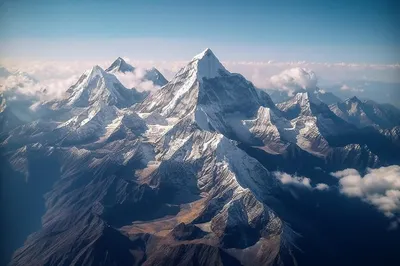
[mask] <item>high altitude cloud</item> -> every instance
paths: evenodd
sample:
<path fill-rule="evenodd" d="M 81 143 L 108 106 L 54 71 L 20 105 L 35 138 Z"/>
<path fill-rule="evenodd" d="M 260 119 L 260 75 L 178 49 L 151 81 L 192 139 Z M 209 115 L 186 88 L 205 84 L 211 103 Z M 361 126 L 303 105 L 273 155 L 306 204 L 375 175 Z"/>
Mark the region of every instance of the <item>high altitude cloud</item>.
<path fill-rule="evenodd" d="M 357 197 L 372 205 L 389 217 L 400 216 L 400 166 L 394 164 L 393 166 L 383 167 L 375 169 L 367 169 L 366 175 L 362 176 L 356 169 L 347 169 L 333 173 L 331 174 L 339 179 L 340 192 L 350 197 Z"/>
<path fill-rule="evenodd" d="M 13 95 L 16 97 L 20 95 L 36 97 L 42 100 L 58 98 L 62 96 L 69 87 L 75 83 L 78 77 L 77 75 L 70 76 L 69 78 L 56 78 L 46 79 L 42 81 L 38 81 L 38 80 L 27 73 L 19 71 L 15 72 L 11 72 L 6 76 L 0 78 L 0 92 L 9 91 L 17 92 Z"/>
<path fill-rule="evenodd" d="M 282 172 L 277 171 L 279 172 L 274 172 L 275 177 L 284 185 L 294 186 L 299 188 L 303 188 L 311 190 L 315 189 L 320 190 L 325 190 L 329 189 L 329 186 L 323 183 L 319 183 L 314 186 L 311 183 L 311 179 L 302 176 L 292 175 Z"/>
<path fill-rule="evenodd" d="M 7 77 L 1 78 L 0 82 L 2 85 L 1 91 L 5 91 L 12 90 L 21 95 L 32 96 L 36 97 L 42 100 L 47 100 L 62 97 L 68 88 L 76 82 L 79 77 L 88 66 L 89 62 L 68 62 L 46 61 L 28 61 L 30 62 L 14 63 L 16 64 L 9 63 L 6 69 L 8 73 Z"/>
<path fill-rule="evenodd" d="M 316 74 L 312 70 L 304 68 L 297 67 L 290 69 L 286 70 L 277 75 L 272 76 L 270 80 L 273 88 L 286 91 L 290 94 L 294 91 L 298 89 L 315 89 L 318 81 Z"/>
<path fill-rule="evenodd" d="M 23 66 L 19 68 L 14 66 L 9 69 L 2 67 L 0 69 L 0 92 L 12 90 L 21 95 L 34 96 L 43 100 L 48 100 L 63 97 L 67 89 L 71 86 L 76 83 L 79 78 L 86 70 L 91 68 L 96 63 L 92 62 L 83 62 L 79 64 L 76 62 L 43 62 L 41 63 L 37 62 L 31 65 Z M 123 85 L 129 88 L 135 88 L 140 91 L 153 91 L 159 88 L 150 81 L 144 81 L 143 78 L 146 72 L 144 68 L 137 67 L 134 73 L 125 73 L 127 74 L 117 73 L 116 75 Z M 107 62 L 103 62 L 102 68 L 110 64 Z M 24 72 L 17 70 L 22 69 Z"/>
<path fill-rule="evenodd" d="M 364 90 L 363 88 L 357 87 L 353 87 L 346 84 L 343 84 L 340 88 L 340 90 L 345 91 L 359 92 L 363 92 Z"/>
<path fill-rule="evenodd" d="M 323 88 L 330 84 L 334 84 L 341 83 L 348 80 L 354 80 L 392 82 L 400 82 L 400 76 L 397 74 L 400 69 L 400 65 L 397 64 L 391 65 L 358 64 L 354 63 L 325 63 L 300 61 L 290 62 L 282 62 L 270 60 L 268 61 L 221 61 L 229 71 L 242 74 L 259 88 L 268 89 L 275 87 L 291 90 L 293 86 L 296 87 L 315 86 L 317 81 L 315 75 L 317 72 L 319 86 Z M 111 59 L 107 61 L 97 60 L 77 60 L 73 61 L 61 60 L 47 60 L 3 61 L 2 63 L 11 73 L 18 69 L 26 73 L 40 81 L 47 89 L 51 95 L 60 95 L 60 91 L 66 91 L 71 84 L 86 70 L 97 64 L 105 69 L 112 63 Z M 144 69 L 148 68 L 155 67 L 169 80 L 173 78 L 174 74 L 191 59 L 176 61 L 138 61 L 126 59 L 135 67 Z M 139 89 L 147 90 L 152 89 L 151 84 L 147 83 L 140 84 L 139 79 L 134 75 L 133 79 L 129 75 L 125 77 L 119 77 L 122 83 L 128 86 L 135 85 L 139 82 Z M 366 93 L 360 90 L 356 91 L 343 90 L 339 90 L 339 92 L 356 94 L 361 93 Z M 348 88 L 357 88 L 349 85 Z"/>
<path fill-rule="evenodd" d="M 398 75 L 400 68 L 400 64 L 390 64 L 386 65 L 368 64 L 346 63 L 335 63 L 313 62 L 302 61 L 288 62 L 271 61 L 245 61 L 237 62 L 229 61 L 223 62 L 227 69 L 233 72 L 237 72 L 242 74 L 253 82 L 257 86 L 264 89 L 271 89 L 272 86 L 270 78 L 273 76 L 279 75 L 286 70 L 296 68 L 301 68 L 311 70 L 318 74 L 318 83 L 321 88 L 327 85 L 350 80 L 379 81 L 381 82 L 400 83 L 400 76 Z"/>
<path fill-rule="evenodd" d="M 18 71 L 19 72 L 11 72 L 4 68 L 1 69 L 2 74 L 0 77 L 0 92 L 3 92 L 12 90 L 18 94 L 22 94 L 30 96 L 34 95 L 41 90 L 41 88 L 36 79 L 35 79 L 26 73 Z"/>
<path fill-rule="evenodd" d="M 318 183 L 315 188 L 318 190 L 324 191 L 322 190 L 328 190 L 329 188 L 330 187 L 326 184 L 322 183 Z"/>
<path fill-rule="evenodd" d="M 139 91 L 148 91 L 153 92 L 159 89 L 161 87 L 154 85 L 155 84 L 151 81 L 147 80 L 144 79 L 146 74 L 146 69 L 138 67 L 136 67 L 134 71 L 135 72 L 118 73 L 114 73 L 114 74 L 125 87 L 130 88 L 134 88 Z"/>

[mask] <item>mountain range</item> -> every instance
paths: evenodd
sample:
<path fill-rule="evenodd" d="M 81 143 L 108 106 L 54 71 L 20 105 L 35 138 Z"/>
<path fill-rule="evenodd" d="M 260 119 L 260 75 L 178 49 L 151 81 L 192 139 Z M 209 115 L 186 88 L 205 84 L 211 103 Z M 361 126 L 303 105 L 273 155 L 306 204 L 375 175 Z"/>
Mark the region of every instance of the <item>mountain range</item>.
<path fill-rule="evenodd" d="M 119 57 L 104 71 L 111 73 L 125 73 L 123 74 L 130 73 L 135 73 L 136 69 L 136 68 L 126 62 L 125 60 L 120 57 Z M 154 67 L 149 69 L 145 69 L 144 72 L 141 77 L 142 81 L 149 81 L 153 82 L 154 85 L 162 87 L 163 86 L 168 82 L 164 76 L 155 68 Z"/>
<path fill-rule="evenodd" d="M 32 120 L 19 121 L 7 106 L 7 97 L 1 98 L 0 120 L 2 128 L 0 136 L 1 145 L 2 207 L 8 215 L 3 221 L 1 234 L 7 239 L 3 262 L 13 265 L 271 265 L 388 265 L 387 258 L 399 261 L 396 251 L 400 232 L 387 231 L 385 216 L 362 202 L 345 198 L 332 191 L 323 192 L 316 189 L 308 193 L 289 191 L 277 176 L 277 172 L 309 177 L 313 184 L 336 185 L 338 180 L 329 173 L 350 168 L 360 171 L 400 163 L 400 111 L 392 106 L 351 98 L 341 102 L 336 96 L 319 91 L 301 90 L 277 105 L 266 91 L 257 88 L 240 74 L 229 72 L 209 48 L 194 57 L 168 82 L 156 68 L 149 69 L 143 77 L 162 87 L 151 94 L 124 87 L 114 73 L 135 73 L 135 68 L 119 58 L 105 70 L 97 66 L 85 72 L 61 99 L 34 103 Z"/>
<path fill-rule="evenodd" d="M 289 95 L 287 91 L 283 91 L 278 89 L 267 89 L 265 90 L 270 96 L 274 103 L 278 104 L 287 101 L 293 97 L 293 95 L 299 92 L 308 92 L 306 91 L 313 93 L 315 97 L 313 98 L 316 98 L 328 105 L 330 105 L 342 101 L 340 97 L 337 96 L 331 92 L 326 91 L 318 87 L 314 87 L 316 88 L 311 88 L 301 89 L 295 90 L 293 94 Z"/>

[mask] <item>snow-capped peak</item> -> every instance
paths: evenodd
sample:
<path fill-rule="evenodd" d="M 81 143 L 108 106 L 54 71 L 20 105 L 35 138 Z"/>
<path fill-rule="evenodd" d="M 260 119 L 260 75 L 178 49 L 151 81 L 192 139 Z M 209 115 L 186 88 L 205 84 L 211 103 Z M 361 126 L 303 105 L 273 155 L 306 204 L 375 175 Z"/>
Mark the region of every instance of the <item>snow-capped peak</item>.
<path fill-rule="evenodd" d="M 361 100 L 355 96 L 345 100 L 344 102 L 340 102 L 330 106 L 330 109 L 338 116 L 344 120 L 353 124 L 359 127 L 371 126 L 385 128 L 391 128 L 399 125 L 400 121 L 399 117 L 400 111 L 393 106 L 387 105 L 378 104 L 372 101 L 366 100 Z"/>
<path fill-rule="evenodd" d="M 308 91 L 304 92 L 300 92 L 295 95 L 295 98 L 300 105 L 303 106 L 307 105 L 308 103 L 319 104 L 317 105 L 321 104 L 321 101 L 313 94 L 315 93 L 311 93 Z"/>
<path fill-rule="evenodd" d="M 218 59 L 211 50 L 212 49 L 207 48 L 202 52 L 194 57 L 193 58 L 189 64 L 188 67 L 194 67 L 196 70 L 197 77 L 200 82 L 204 78 L 212 78 L 220 76 L 224 73 L 229 73 L 220 62 Z"/>
<path fill-rule="evenodd" d="M 318 99 L 314 93 L 309 91 L 303 91 L 295 94 L 292 98 L 285 102 L 281 103 L 277 105 L 280 110 L 286 113 L 286 117 L 292 119 L 301 115 L 306 116 L 313 116 L 317 113 L 322 112 L 329 111 L 328 106 Z"/>
<path fill-rule="evenodd" d="M 123 58 L 119 57 L 105 70 L 108 72 L 114 73 L 119 72 L 125 73 L 128 72 L 133 72 L 135 69 L 132 65 L 128 64 Z"/>
<path fill-rule="evenodd" d="M 352 97 L 347 99 L 346 101 L 356 103 L 361 103 L 360 99 L 359 99 L 355 96 Z"/>
<path fill-rule="evenodd" d="M 146 70 L 146 74 L 144 76 L 144 80 L 148 80 L 152 81 L 154 85 L 162 87 L 163 86 L 168 83 L 168 82 L 165 77 L 161 74 L 159 70 L 154 67 L 153 67 L 150 69 Z"/>
<path fill-rule="evenodd" d="M 292 98 L 285 102 L 278 104 L 279 108 L 283 111 L 285 112 L 291 109 L 295 108 L 299 108 L 301 109 L 303 113 L 307 113 L 311 114 L 311 108 L 310 104 L 320 105 L 322 102 L 312 93 L 308 91 L 303 90 L 298 92 L 292 97 Z"/>
<path fill-rule="evenodd" d="M 97 76 L 104 76 L 105 74 L 105 72 L 100 66 L 96 65 L 94 66 L 89 70 L 88 71 L 88 75 L 87 75 L 89 79 L 94 77 Z"/>
<path fill-rule="evenodd" d="M 131 90 L 124 87 L 114 75 L 106 72 L 100 66 L 96 65 L 91 69 L 85 72 L 76 83 L 67 90 L 68 96 L 64 101 L 60 102 L 61 107 L 62 105 L 77 107 L 87 107 L 97 102 L 102 102 L 108 105 L 115 105 L 118 107 L 127 107 L 137 102 L 143 98 L 136 90 Z"/>
<path fill-rule="evenodd" d="M 141 73 L 143 71 L 137 71 L 140 69 L 134 67 L 126 62 L 123 58 L 119 57 L 106 69 L 106 73 L 107 72 L 114 74 L 120 74 L 133 73 L 138 78 L 143 80 L 141 81 L 149 81 L 153 82 L 154 85 L 162 87 L 163 86 L 168 82 L 162 74 L 154 67 L 150 69 L 143 69 L 144 73 L 143 77 L 142 75 L 135 72 L 137 72 Z"/>
<path fill-rule="evenodd" d="M 193 57 L 193 59 L 197 59 L 200 60 L 207 56 L 210 56 L 211 55 L 215 57 L 215 56 L 211 50 L 210 48 L 206 48 L 205 50 L 198 54 Z"/>

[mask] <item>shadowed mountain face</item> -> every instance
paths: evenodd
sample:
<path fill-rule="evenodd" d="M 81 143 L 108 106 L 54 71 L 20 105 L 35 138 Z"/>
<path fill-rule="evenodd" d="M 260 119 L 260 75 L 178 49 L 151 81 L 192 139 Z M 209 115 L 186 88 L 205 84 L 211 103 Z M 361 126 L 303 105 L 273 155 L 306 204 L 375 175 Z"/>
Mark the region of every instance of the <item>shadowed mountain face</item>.
<path fill-rule="evenodd" d="M 363 172 L 369 167 L 373 168 L 400 163 L 396 150 L 399 131 L 395 127 L 361 127 L 337 113 L 313 93 L 306 91 L 299 92 L 292 98 L 276 106 L 266 92 L 257 89 L 241 75 L 229 73 L 209 48 L 195 57 L 162 88 L 144 99 L 134 98 L 135 92 L 123 87 L 112 73 L 135 70 L 119 57 L 106 72 L 95 67 L 70 88 L 65 99 L 41 104 L 47 108 L 44 116 L 37 120 L 14 125 L 1 136 L 2 209 L 6 215 L 2 223 L 3 247 L 2 262 L 17 265 L 300 265 L 375 265 L 398 260 L 399 230 L 387 231 L 390 221 L 381 213 L 358 198 L 348 198 L 339 192 L 338 179 L 329 173 L 349 168 Z M 286 186 L 276 175 L 275 171 L 309 177 L 312 184 L 323 183 L 329 186 L 329 190 Z M 395 108 L 384 118 L 397 125 Z M 2 124 L 11 118 L 4 107 Z"/>

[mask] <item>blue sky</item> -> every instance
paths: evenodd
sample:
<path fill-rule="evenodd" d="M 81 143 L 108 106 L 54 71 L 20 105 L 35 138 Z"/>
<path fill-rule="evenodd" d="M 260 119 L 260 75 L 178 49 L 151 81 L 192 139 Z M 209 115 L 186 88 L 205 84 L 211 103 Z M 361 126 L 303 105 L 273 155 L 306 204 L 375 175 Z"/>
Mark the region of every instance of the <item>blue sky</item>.
<path fill-rule="evenodd" d="M 186 59 L 206 47 L 212 48 L 216 54 L 227 60 L 301 60 L 331 62 L 393 63 L 400 62 L 400 44 L 399 29 L 400 5 L 393 0 L 369 1 L 340 0 L 334 1 L 293 0 L 235 1 L 195 1 L 183 0 L 165 1 L 157 0 L 147 1 L 61 0 L 14 0 L 1 2 L 0 13 L 0 57 L 73 57 L 80 58 L 84 56 L 93 58 L 115 56 L 122 53 L 142 59 Z"/>

